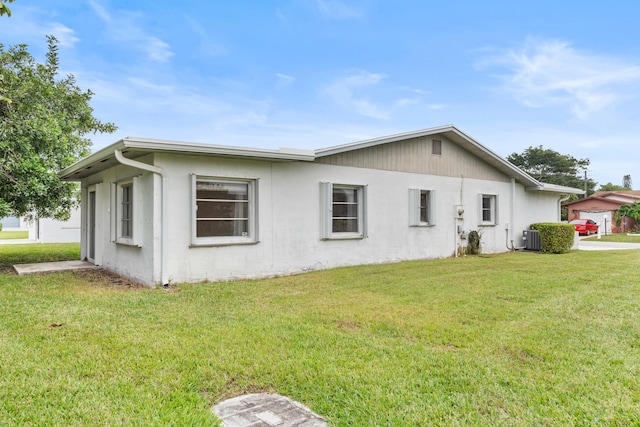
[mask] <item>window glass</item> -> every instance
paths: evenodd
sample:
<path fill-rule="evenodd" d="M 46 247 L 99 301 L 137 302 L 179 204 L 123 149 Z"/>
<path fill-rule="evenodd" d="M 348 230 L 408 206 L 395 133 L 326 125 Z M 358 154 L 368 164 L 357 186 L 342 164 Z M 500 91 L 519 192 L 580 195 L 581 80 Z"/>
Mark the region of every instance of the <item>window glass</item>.
<path fill-rule="evenodd" d="M 197 181 L 196 186 L 196 237 L 202 237 L 247 236 L 249 232 L 249 183 L 213 181 Z"/>
<path fill-rule="evenodd" d="M 132 183 L 121 185 L 121 220 L 120 237 L 125 238 L 133 238 L 133 187 Z"/>
<path fill-rule="evenodd" d="M 420 222 L 425 223 L 430 223 L 429 212 L 429 200 L 430 196 L 429 191 L 422 190 L 420 193 L 419 212 L 420 210 Z"/>
<path fill-rule="evenodd" d="M 483 196 L 482 199 L 482 220 L 486 222 L 490 222 L 492 220 L 491 209 L 491 196 Z"/>
<path fill-rule="evenodd" d="M 333 190 L 332 223 L 332 231 L 335 233 L 359 233 L 359 207 L 358 188 L 354 187 L 338 187 L 334 186 Z"/>

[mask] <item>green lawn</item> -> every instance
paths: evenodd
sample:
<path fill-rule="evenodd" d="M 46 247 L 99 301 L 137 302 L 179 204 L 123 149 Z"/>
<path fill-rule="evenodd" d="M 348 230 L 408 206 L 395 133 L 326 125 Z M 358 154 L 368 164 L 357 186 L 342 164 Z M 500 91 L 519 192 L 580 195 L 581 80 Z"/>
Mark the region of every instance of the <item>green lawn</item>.
<path fill-rule="evenodd" d="M 590 237 L 583 239 L 586 240 L 593 241 L 614 242 L 636 243 L 640 243 L 640 236 L 629 236 L 625 233 L 617 233 L 615 234 L 606 234 L 608 235 L 601 234 L 601 239 L 599 239 L 595 236 Z"/>
<path fill-rule="evenodd" d="M 0 267 L 23 263 L 33 263 L 54 261 L 75 260 L 80 259 L 80 247 L 79 243 L 60 243 L 58 244 L 24 244 L 14 245 L 12 244 L 0 245 Z"/>
<path fill-rule="evenodd" d="M 209 408 L 222 399 L 244 393 L 261 391 L 278 392 L 308 405 L 335 426 L 621 426 L 640 425 L 640 251 L 574 252 L 563 255 L 520 253 L 346 268 L 266 280 L 172 286 L 169 291 L 120 286 L 94 272 L 66 273 L 26 277 L 0 274 L 0 425 L 146 425 L 209 426 L 215 423 Z M 3 251 L 0 264 L 15 262 Z"/>
<path fill-rule="evenodd" d="M 0 240 L 24 239 L 28 239 L 28 231 L 22 230 L 3 230 L 1 231 L 0 232 Z"/>

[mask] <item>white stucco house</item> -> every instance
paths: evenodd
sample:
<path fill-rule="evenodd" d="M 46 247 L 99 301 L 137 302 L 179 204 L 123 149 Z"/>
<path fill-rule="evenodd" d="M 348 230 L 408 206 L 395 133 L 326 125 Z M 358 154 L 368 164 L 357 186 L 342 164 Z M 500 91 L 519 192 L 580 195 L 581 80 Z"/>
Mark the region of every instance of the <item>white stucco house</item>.
<path fill-rule="evenodd" d="M 286 149 L 270 150 L 127 137 L 95 153 L 61 172 L 62 179 L 81 182 L 81 258 L 147 285 L 267 277 L 342 266 L 455 256 L 467 244 L 466 235 L 474 229 L 480 232 L 483 253 L 503 252 L 522 245 L 522 231 L 534 222 L 560 220 L 560 202 L 569 194 L 582 194 L 582 190 L 540 183 L 452 125 L 444 126 L 315 150 Z"/>
<path fill-rule="evenodd" d="M 81 215 L 79 207 L 71 210 L 70 218 L 66 221 L 62 221 L 50 218 L 43 218 L 29 219 L 26 217 L 7 217 L 0 220 L 4 230 L 22 230 L 28 232 L 28 239 L 34 242 L 45 243 L 73 243 L 80 242 L 81 232 Z"/>
<path fill-rule="evenodd" d="M 71 210 L 71 215 L 68 220 L 62 221 L 50 218 L 38 218 L 31 221 L 22 221 L 28 230 L 29 234 L 29 239 L 42 243 L 72 243 L 79 242 L 81 237 L 81 214 L 80 209 L 76 208 Z"/>

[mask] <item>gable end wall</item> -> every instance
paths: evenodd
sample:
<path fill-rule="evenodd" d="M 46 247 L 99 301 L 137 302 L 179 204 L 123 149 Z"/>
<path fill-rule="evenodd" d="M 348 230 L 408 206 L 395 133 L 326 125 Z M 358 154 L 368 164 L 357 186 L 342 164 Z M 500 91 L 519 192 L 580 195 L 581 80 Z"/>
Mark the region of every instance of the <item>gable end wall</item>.
<path fill-rule="evenodd" d="M 509 177 L 488 164 L 482 161 L 450 140 L 438 135 L 413 138 L 408 140 L 379 145 L 318 158 L 315 162 L 332 165 L 425 174 L 440 176 L 455 177 L 463 176 L 467 178 L 505 182 L 509 182 Z M 432 155 L 432 139 L 438 139 L 442 141 L 442 155 Z"/>

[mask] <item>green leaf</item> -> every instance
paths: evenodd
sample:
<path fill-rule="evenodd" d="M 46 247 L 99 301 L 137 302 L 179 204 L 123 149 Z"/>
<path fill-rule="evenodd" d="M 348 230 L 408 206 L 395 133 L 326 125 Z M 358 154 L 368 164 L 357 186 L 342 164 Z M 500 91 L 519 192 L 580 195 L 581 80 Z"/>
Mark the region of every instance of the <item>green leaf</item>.
<path fill-rule="evenodd" d="M 114 124 L 101 122 L 93 116 L 93 110 L 89 104 L 92 92 L 78 87 L 72 74 L 62 78 L 59 75 L 58 41 L 51 36 L 47 38 L 48 48 L 45 63 L 38 63 L 27 50 L 27 45 L 19 45 L 6 48 L 0 44 L 0 164 L 0 191 L 4 205 L 0 204 L 0 215 L 3 210 L 17 216 L 53 217 L 60 219 L 67 218 L 78 186 L 74 183 L 61 181 L 57 173 L 90 153 L 91 141 L 88 136 L 97 132 L 111 133 L 117 128 Z"/>

